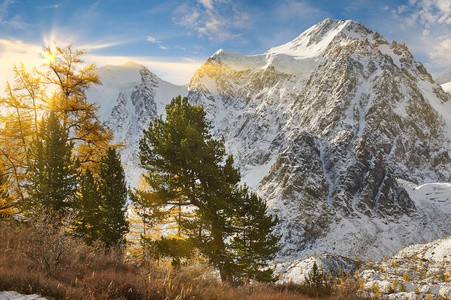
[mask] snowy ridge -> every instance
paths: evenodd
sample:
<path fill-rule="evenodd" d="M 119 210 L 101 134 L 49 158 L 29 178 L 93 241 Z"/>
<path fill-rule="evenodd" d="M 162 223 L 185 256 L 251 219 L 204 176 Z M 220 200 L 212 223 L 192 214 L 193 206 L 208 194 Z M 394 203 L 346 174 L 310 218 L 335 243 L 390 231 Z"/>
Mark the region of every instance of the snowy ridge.
<path fill-rule="evenodd" d="M 298 59 L 319 57 L 329 46 L 334 39 L 341 39 L 342 44 L 344 44 L 346 38 L 363 40 L 368 39 L 372 42 L 376 40 L 387 43 L 379 34 L 371 31 L 358 22 L 351 20 L 339 20 L 327 19 L 313 26 L 292 41 L 280 46 L 272 48 L 266 52 L 270 55 L 286 55 L 294 57 Z"/>
<path fill-rule="evenodd" d="M 295 39 L 283 45 L 269 49 L 265 54 L 249 56 L 228 50 L 218 50 L 210 59 L 220 61 L 220 62 L 237 71 L 243 71 L 249 69 L 265 69 L 272 67 L 287 74 L 296 75 L 306 77 L 320 64 L 324 53 L 332 42 L 338 40 L 342 46 L 355 39 L 362 40 L 370 40 L 371 43 L 388 44 L 386 40 L 377 33 L 371 31 L 358 22 L 351 20 L 337 20 L 327 19 L 322 22 L 311 27 Z M 390 52 L 389 46 L 385 47 L 381 46 L 381 51 Z"/>

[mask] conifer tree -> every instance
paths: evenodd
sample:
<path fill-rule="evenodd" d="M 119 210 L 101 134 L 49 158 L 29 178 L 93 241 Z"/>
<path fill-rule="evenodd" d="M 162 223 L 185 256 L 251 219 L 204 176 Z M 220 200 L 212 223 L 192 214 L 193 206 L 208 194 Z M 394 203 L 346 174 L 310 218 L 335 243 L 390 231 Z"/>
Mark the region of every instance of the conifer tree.
<path fill-rule="evenodd" d="M 77 232 L 84 240 L 86 244 L 90 245 L 95 241 L 99 239 L 101 230 L 102 220 L 101 212 L 100 210 L 101 198 L 98 181 L 94 176 L 89 167 L 81 177 L 79 185 L 78 208 L 78 215 Z"/>
<path fill-rule="evenodd" d="M 101 211 L 101 226 L 100 239 L 104 244 L 106 248 L 120 245 L 125 242 L 125 234 L 127 233 L 129 226 L 126 219 L 127 199 L 128 190 L 126 184 L 124 171 L 122 167 L 119 155 L 115 148 L 108 148 L 101 161 L 100 165 L 99 184 Z"/>
<path fill-rule="evenodd" d="M 324 282 L 324 277 L 323 273 L 318 267 L 315 260 L 312 268 L 305 279 L 307 285 L 314 286 L 312 287 L 318 288 L 324 286 L 325 280 Z"/>
<path fill-rule="evenodd" d="M 238 216 L 237 211 L 241 209 L 247 196 L 247 190 L 239 190 L 238 184 L 240 180 L 239 170 L 233 166 L 233 157 L 229 156 L 225 160 L 226 154 L 223 139 L 214 139 L 210 133 L 210 126 L 205 117 L 205 113 L 202 107 L 189 105 L 187 98 L 178 97 L 173 99 L 166 109 L 167 120 L 158 119 L 148 127 L 140 143 L 140 152 L 141 166 L 147 171 L 145 178 L 150 189 L 148 198 L 151 206 L 191 208 L 194 212 L 194 217 L 181 217 L 176 220 L 192 242 L 190 244 L 196 246 L 212 265 L 219 269 L 222 281 L 233 281 L 237 275 L 241 275 L 248 266 L 249 260 L 244 259 L 240 262 L 247 265 L 237 269 L 236 251 L 229 242 L 242 228 L 238 228 L 247 216 Z M 266 206 L 262 206 L 252 220 L 261 217 L 260 213 L 266 214 Z M 266 232 L 270 232 L 275 223 L 268 222 Z M 275 246 L 271 244 L 267 252 L 276 251 Z M 278 238 L 266 240 L 275 244 Z M 265 266 L 264 261 L 259 261 L 260 266 Z M 245 249 L 240 253 L 246 253 Z M 267 259 L 272 256 L 266 255 Z"/>
<path fill-rule="evenodd" d="M 63 48 L 56 46 L 54 50 L 49 47 L 45 47 L 42 55 L 47 61 L 46 65 L 47 70 L 40 73 L 44 82 L 56 88 L 48 101 L 50 108 L 59 114 L 62 119 L 62 125 L 65 130 L 71 132 L 71 139 L 77 142 L 75 146 L 76 154 L 80 161 L 85 166 L 91 166 L 92 171 L 96 171 L 102 155 L 110 145 L 113 136 L 111 132 L 104 124 L 100 122 L 96 114 L 99 107 L 94 104 L 88 103 L 86 97 L 85 90 L 94 85 L 101 84 L 98 76 L 95 72 L 96 66 L 93 64 L 82 66 L 83 62 L 82 57 L 86 52 L 82 50 L 73 49 L 71 44 Z"/>
<path fill-rule="evenodd" d="M 36 70 L 32 73 L 28 73 L 22 64 L 20 67 L 14 66 L 14 81 L 12 85 L 7 81 L 5 92 L 6 96 L 0 98 L 0 104 L 2 108 L 0 115 L 0 121 L 2 125 L 0 128 L 0 156 L 4 159 L 7 174 L 9 174 L 11 183 L 10 188 L 11 196 L 17 200 L 19 198 L 24 199 L 23 188 L 23 183 L 26 178 L 26 156 L 27 148 L 33 138 L 36 138 L 38 131 L 38 110 L 43 108 L 44 104 L 43 87 L 40 79 L 36 74 Z"/>
<path fill-rule="evenodd" d="M 271 281 L 275 280 L 270 269 L 264 269 L 268 261 L 274 258 L 275 254 L 279 249 L 277 245 L 280 238 L 271 231 L 278 222 L 278 218 L 267 215 L 267 206 L 265 202 L 254 193 L 250 193 L 245 185 L 238 190 L 237 197 L 238 202 L 235 206 L 240 208 L 236 210 L 236 217 L 234 218 L 236 233 L 232 239 L 231 246 L 236 256 L 237 266 L 238 271 L 242 276 L 260 281 Z"/>
<path fill-rule="evenodd" d="M 29 148 L 27 154 L 28 170 L 28 181 L 26 188 L 28 196 L 24 204 L 27 209 L 32 209 L 42 207 L 58 213 L 63 213 L 74 207 L 74 200 L 77 189 L 78 171 L 79 163 L 72 156 L 73 143 L 69 142 L 67 133 L 61 125 L 59 120 L 55 113 L 51 112 L 47 118 L 43 118 L 40 127 L 38 137 L 34 139 Z"/>

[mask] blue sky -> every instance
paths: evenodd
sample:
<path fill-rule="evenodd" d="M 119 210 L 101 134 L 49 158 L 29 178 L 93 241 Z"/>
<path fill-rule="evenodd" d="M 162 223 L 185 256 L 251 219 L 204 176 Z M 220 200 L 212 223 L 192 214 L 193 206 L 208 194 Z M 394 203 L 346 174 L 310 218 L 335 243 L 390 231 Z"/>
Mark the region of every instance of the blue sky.
<path fill-rule="evenodd" d="M 64 45 L 71 42 L 74 47 L 87 50 L 86 60 L 100 66 L 107 64 L 120 64 L 130 60 L 146 65 L 153 72 L 164 79 L 177 84 L 187 84 L 196 69 L 210 56 L 220 48 L 251 55 L 263 53 L 270 48 L 290 41 L 310 27 L 326 18 L 343 19 L 353 19 L 378 32 L 390 41 L 405 42 L 416 59 L 424 63 L 431 73 L 451 68 L 451 0 L 346 0 L 342 1 L 326 0 L 313 1 L 287 0 L 274 1 L 197 0 L 182 1 L 178 0 L 160 1 L 126 0 L 0 0 L 0 74 L 0 86 L 3 86 L 4 78 L 15 64 L 22 62 L 27 66 L 39 64 L 39 53 L 43 45 Z"/>

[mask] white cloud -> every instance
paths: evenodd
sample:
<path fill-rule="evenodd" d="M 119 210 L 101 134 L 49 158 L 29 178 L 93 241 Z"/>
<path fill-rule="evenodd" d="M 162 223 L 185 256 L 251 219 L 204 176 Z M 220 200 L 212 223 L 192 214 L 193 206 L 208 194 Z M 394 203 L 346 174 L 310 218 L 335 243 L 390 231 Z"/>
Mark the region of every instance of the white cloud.
<path fill-rule="evenodd" d="M 401 20 L 400 25 L 401 32 L 393 34 L 400 40 L 407 43 L 416 57 L 420 57 L 422 61 L 428 68 L 432 72 L 444 67 L 451 67 L 451 50 L 449 38 L 451 35 L 451 0 L 408 0 L 406 5 L 400 5 L 394 14 L 394 20 Z"/>
<path fill-rule="evenodd" d="M 199 4 L 200 2 L 206 9 L 212 11 L 213 9 L 214 11 L 213 0 L 199 0 Z"/>
<path fill-rule="evenodd" d="M 152 43 L 156 43 L 157 42 L 156 38 L 155 38 L 151 36 L 147 36 L 146 40 Z"/>
<path fill-rule="evenodd" d="M 406 5 L 400 5 L 399 7 L 398 5 L 397 11 L 400 15 L 401 14 L 405 12 L 408 8 L 408 6 Z"/>
<path fill-rule="evenodd" d="M 165 50 L 169 49 L 165 46 L 158 40 L 154 37 L 150 36 L 147 36 L 146 40 L 149 42 L 154 43 L 158 45 L 160 49 Z"/>
<path fill-rule="evenodd" d="M 421 0 L 419 1 L 409 1 L 410 10 L 406 5 L 402 5 L 398 7 L 398 13 L 402 14 L 407 11 L 413 11 L 410 16 L 407 16 L 406 21 L 408 26 L 413 26 L 412 20 L 418 21 L 422 24 L 428 27 L 437 24 L 442 24 L 451 25 L 451 0 Z"/>
<path fill-rule="evenodd" d="M 195 31 L 199 37 L 206 37 L 211 40 L 216 41 L 223 41 L 233 39 L 242 36 L 239 31 L 250 26 L 250 15 L 242 10 L 238 4 L 230 0 L 199 0 L 195 1 L 191 0 L 180 5 L 175 11 L 173 15 L 173 21 L 177 24 Z"/>
<path fill-rule="evenodd" d="M 81 45 L 76 48 L 79 48 L 88 51 L 103 49 L 112 47 L 125 44 L 132 42 L 131 40 L 127 41 L 128 40 L 122 40 L 120 41 L 113 42 L 107 43 L 90 43 Z"/>
<path fill-rule="evenodd" d="M 449 38 L 443 38 L 441 42 L 434 46 L 432 52 L 431 50 L 430 56 L 434 63 L 437 65 L 442 67 L 451 65 L 451 38 L 447 37 Z"/>

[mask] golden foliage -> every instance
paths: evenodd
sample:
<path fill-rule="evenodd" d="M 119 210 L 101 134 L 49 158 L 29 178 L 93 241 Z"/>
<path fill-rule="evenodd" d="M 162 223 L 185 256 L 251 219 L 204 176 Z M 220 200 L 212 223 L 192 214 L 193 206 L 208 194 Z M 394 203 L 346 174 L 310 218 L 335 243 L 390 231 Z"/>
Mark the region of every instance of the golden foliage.
<path fill-rule="evenodd" d="M 101 157 L 112 141 L 112 133 L 97 117 L 98 106 L 87 102 L 85 91 L 93 85 L 100 84 L 99 78 L 95 71 L 95 64 L 84 65 L 82 57 L 86 52 L 82 50 L 76 50 L 70 45 L 65 47 L 45 48 L 41 54 L 46 61 L 41 70 L 34 69 L 27 71 L 24 65 L 14 66 L 14 79 L 12 83 L 7 82 L 4 96 L 0 98 L 0 158 L 5 166 L 5 171 L 9 178 L 9 192 L 14 200 L 24 199 L 23 183 L 27 180 L 27 150 L 32 140 L 38 136 L 38 124 L 42 116 L 53 110 L 63 121 L 63 127 L 69 134 L 70 138 L 75 144 L 75 155 L 80 161 L 83 169 L 89 166 L 92 171 L 97 172 Z"/>

